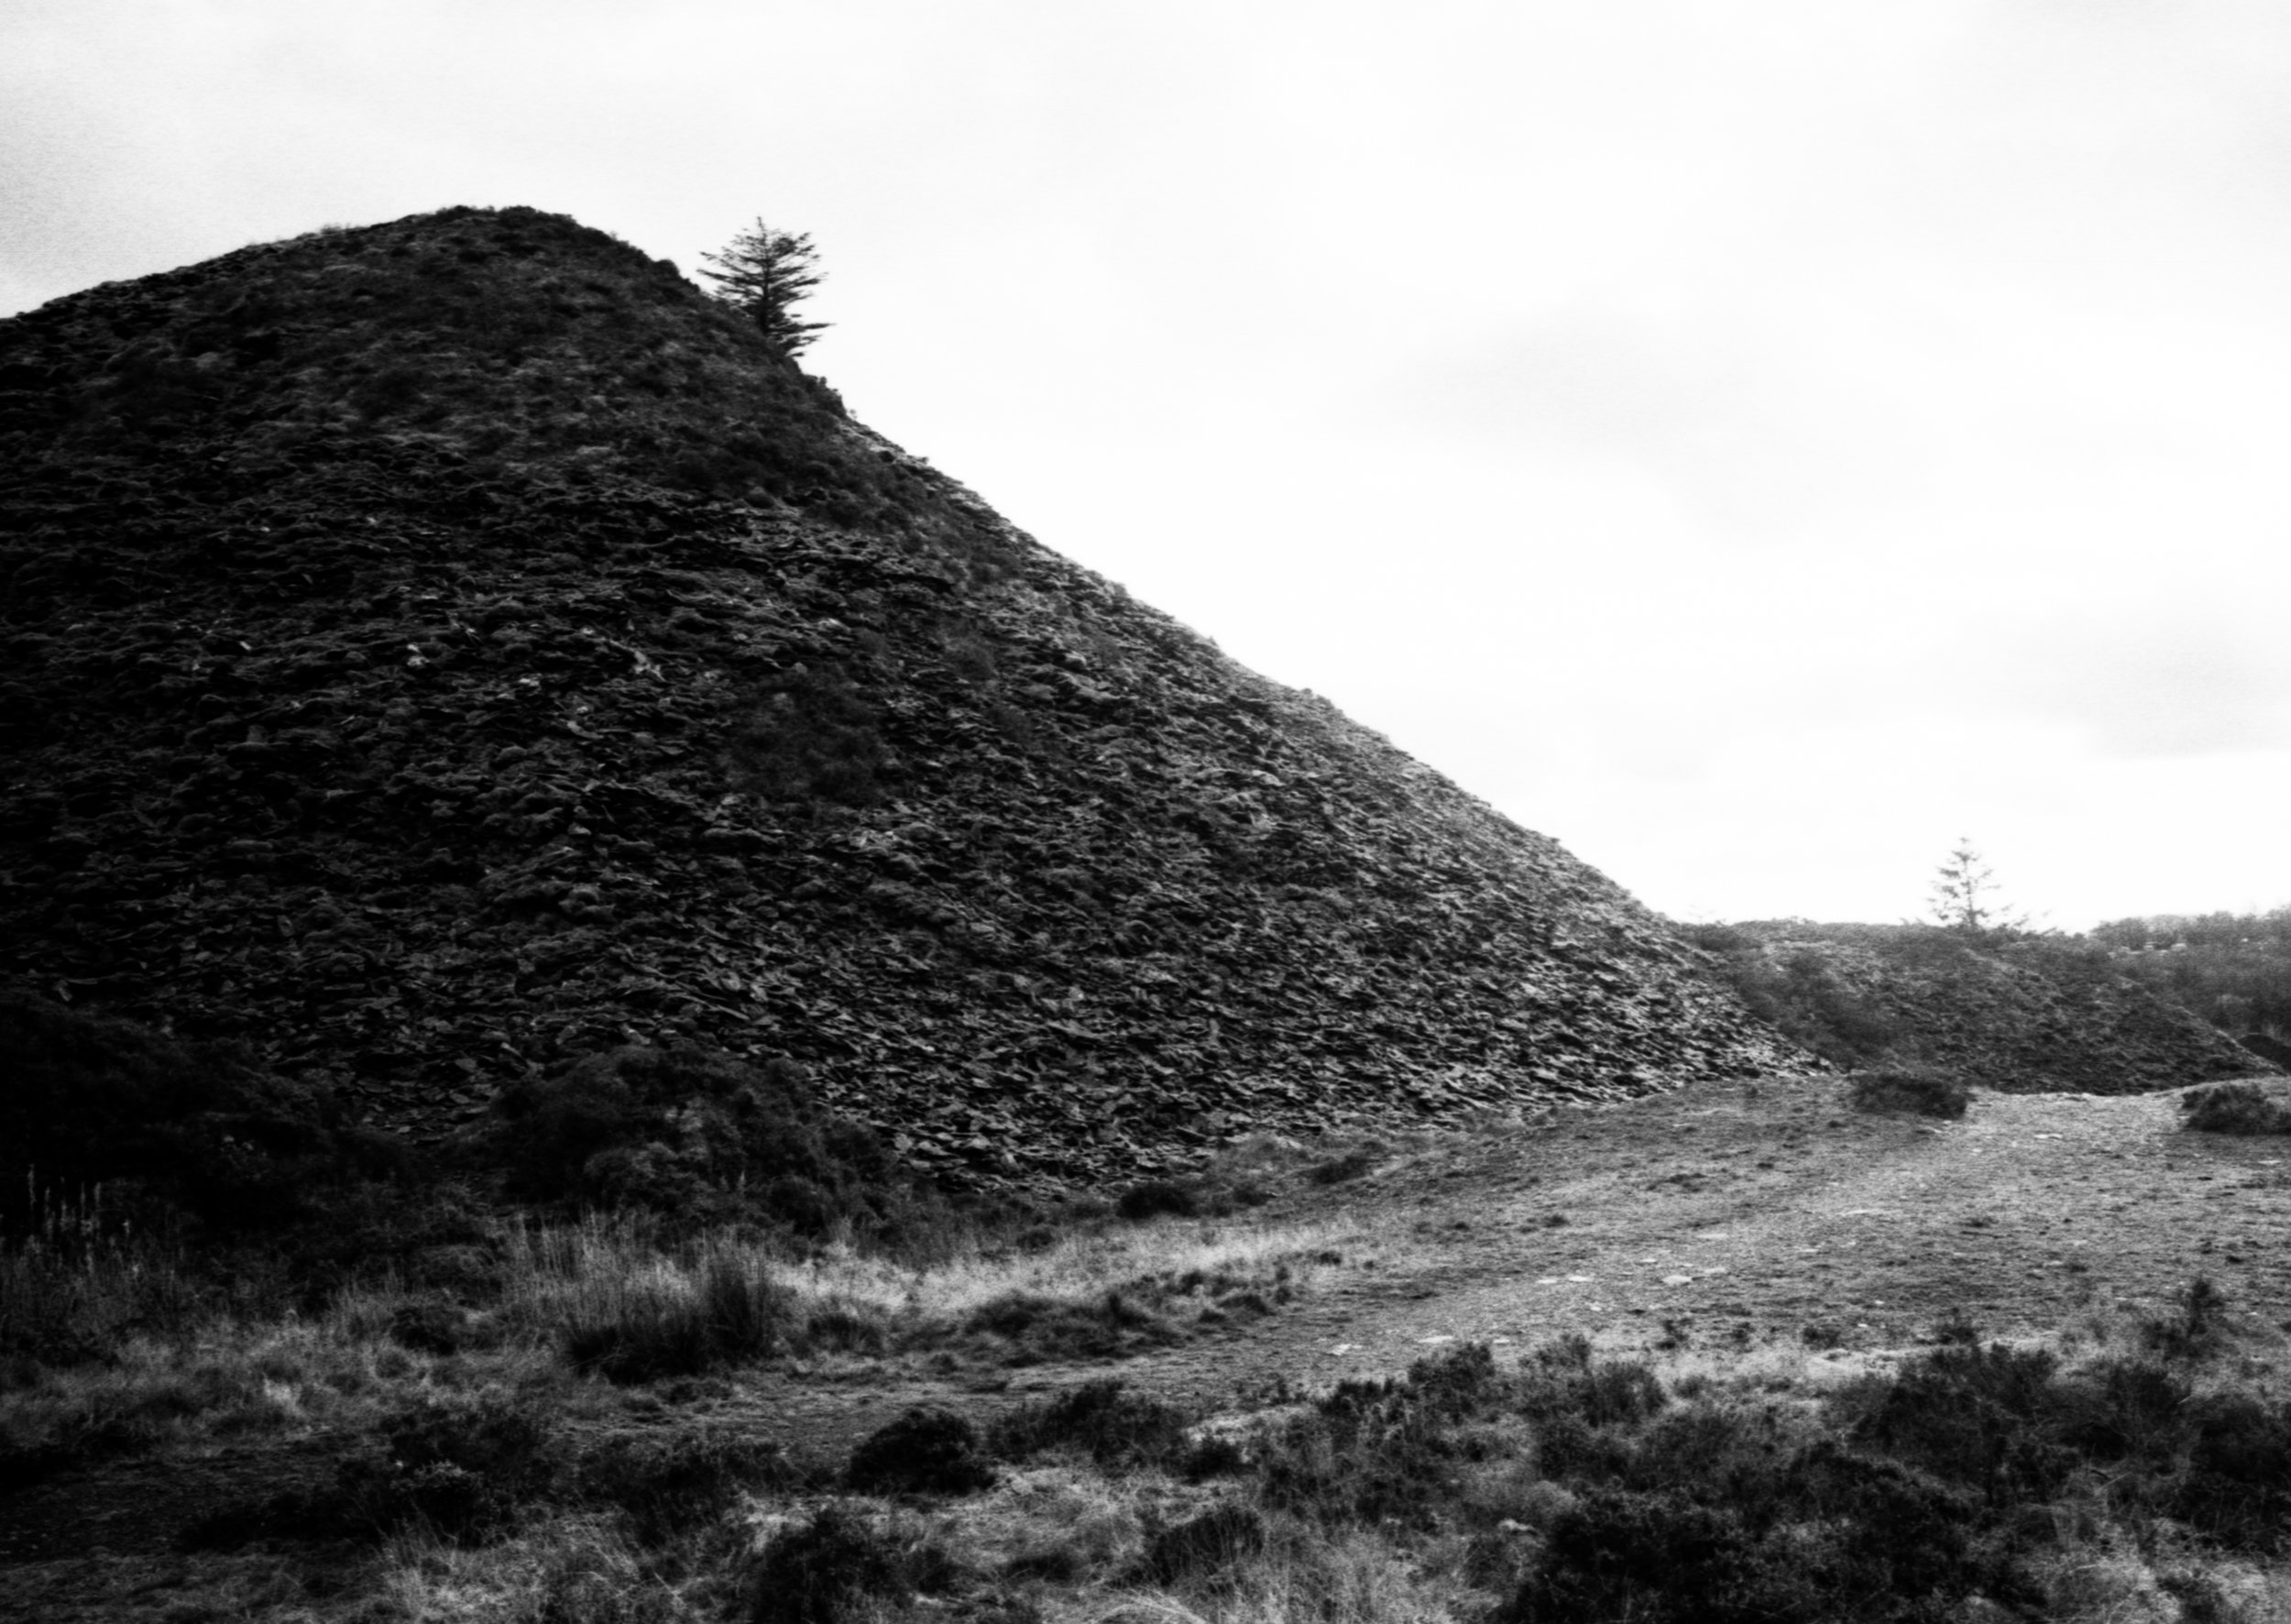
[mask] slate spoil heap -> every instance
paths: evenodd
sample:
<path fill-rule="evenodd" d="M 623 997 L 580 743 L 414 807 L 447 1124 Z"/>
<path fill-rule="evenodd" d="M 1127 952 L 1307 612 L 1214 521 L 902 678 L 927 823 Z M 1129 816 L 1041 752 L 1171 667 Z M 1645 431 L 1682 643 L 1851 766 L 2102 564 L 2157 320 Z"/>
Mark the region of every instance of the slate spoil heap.
<path fill-rule="evenodd" d="M 1705 975 L 1666 925 L 1548 839 L 1518 828 L 1319 700 L 1253 676 L 1178 624 L 1016 533 L 958 485 L 849 420 L 839 400 L 664 264 L 566 218 L 467 209 L 247 249 L 181 272 L 99 288 L 0 324 L 0 977 L 195 1037 L 238 1038 L 282 1073 L 331 1083 L 367 1118 L 430 1134 L 480 1113 L 499 1084 L 615 1044 L 686 1042 L 805 1063 L 828 1102 L 881 1127 L 924 1169 L 957 1180 L 1061 1178 L 1172 1164 L 1231 1131 L 1451 1115 L 1479 1106 L 1607 1098 L 1807 1062 Z"/>

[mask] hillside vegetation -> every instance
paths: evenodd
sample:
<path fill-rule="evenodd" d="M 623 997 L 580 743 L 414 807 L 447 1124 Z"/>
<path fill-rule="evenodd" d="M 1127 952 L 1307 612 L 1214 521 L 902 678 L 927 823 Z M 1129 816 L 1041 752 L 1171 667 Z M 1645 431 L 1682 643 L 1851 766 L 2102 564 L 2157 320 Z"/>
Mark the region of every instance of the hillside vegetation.
<path fill-rule="evenodd" d="M 2282 1048 L 2259 1048 L 2278 1061 L 2291 1058 L 2291 906 L 2255 915 L 2163 916 L 2116 920 L 2099 926 L 2090 934 L 2091 939 L 2113 951 L 2116 969 L 2233 1035 L 2260 1035 Z"/>
<path fill-rule="evenodd" d="M 1888 1058 L 1920 1060 L 1953 1070 L 1981 1086 L 2010 1092 L 2051 1090 L 2106 1093 L 2165 1088 L 2272 1069 L 2266 1062 L 2154 988 L 2139 960 L 2077 938 L 2004 932 L 1978 937 L 1935 926 L 1819 925 L 1798 919 L 1689 927 L 1688 937 L 1714 956 L 1715 966 L 1757 1013 L 1808 1048 L 1841 1067 L 1866 1066 Z"/>

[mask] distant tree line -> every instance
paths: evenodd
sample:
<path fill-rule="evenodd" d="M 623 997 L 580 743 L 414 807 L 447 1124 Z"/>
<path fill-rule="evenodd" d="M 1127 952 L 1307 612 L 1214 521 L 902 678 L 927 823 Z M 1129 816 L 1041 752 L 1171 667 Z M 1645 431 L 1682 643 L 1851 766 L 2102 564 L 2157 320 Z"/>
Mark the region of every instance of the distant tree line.
<path fill-rule="evenodd" d="M 2090 939 L 2113 950 L 2115 967 L 2226 1030 L 2239 1034 L 2256 1030 L 2283 1040 L 2291 1040 L 2291 905 L 2257 914 L 2210 913 L 2202 915 L 2134 917 L 2106 922 L 2088 933 Z"/>

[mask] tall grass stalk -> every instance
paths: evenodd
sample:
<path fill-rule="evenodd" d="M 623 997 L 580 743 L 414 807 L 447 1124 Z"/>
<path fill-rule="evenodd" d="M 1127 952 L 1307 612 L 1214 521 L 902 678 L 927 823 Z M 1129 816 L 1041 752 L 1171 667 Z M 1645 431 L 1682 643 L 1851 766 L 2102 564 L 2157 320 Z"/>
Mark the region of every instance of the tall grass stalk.
<path fill-rule="evenodd" d="M 0 1239 L 0 1352 L 50 1360 L 92 1357 L 131 1333 L 179 1333 L 197 1322 L 209 1304 L 185 1267 L 179 1248 L 155 1237 L 137 1234 L 131 1223 L 106 1212 L 101 1184 L 69 1197 L 39 1186 L 36 1174 L 27 1174 L 27 1233 L 12 1240 Z"/>

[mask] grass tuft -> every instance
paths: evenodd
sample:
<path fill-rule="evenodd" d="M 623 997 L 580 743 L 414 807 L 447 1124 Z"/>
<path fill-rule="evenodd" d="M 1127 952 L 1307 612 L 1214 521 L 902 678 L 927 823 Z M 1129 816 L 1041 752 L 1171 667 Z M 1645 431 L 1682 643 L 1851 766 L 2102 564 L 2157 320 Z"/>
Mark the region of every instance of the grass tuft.
<path fill-rule="evenodd" d="M 709 1249 L 695 1269 L 599 1281 L 589 1300 L 576 1309 L 565 1330 L 565 1353 L 576 1369 L 597 1372 L 616 1382 L 643 1382 L 699 1375 L 719 1366 L 754 1361 L 778 1351 L 797 1336 L 805 1322 L 795 1296 L 751 1257 L 721 1247 Z"/>

